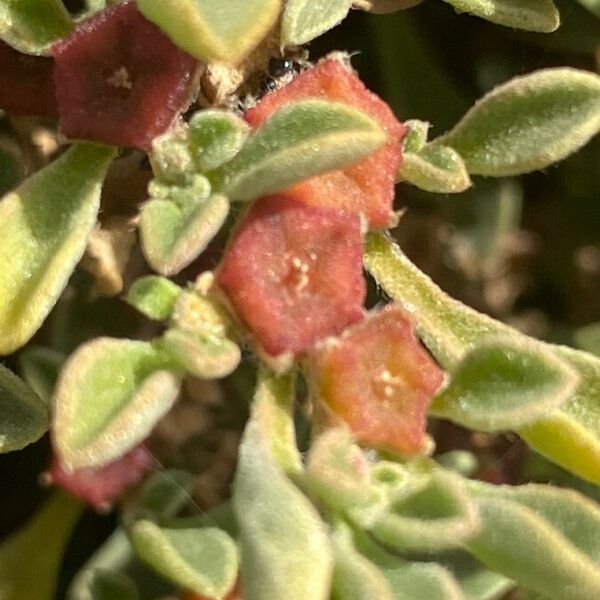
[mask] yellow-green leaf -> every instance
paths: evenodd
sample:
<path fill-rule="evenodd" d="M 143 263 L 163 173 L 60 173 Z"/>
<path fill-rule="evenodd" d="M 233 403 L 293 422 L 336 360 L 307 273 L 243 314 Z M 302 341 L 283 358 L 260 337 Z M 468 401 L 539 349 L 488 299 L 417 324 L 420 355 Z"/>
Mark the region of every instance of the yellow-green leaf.
<path fill-rule="evenodd" d="M 341 22 L 347 15 L 354 0 L 287 0 L 282 18 L 281 33 L 281 42 L 283 46 L 294 45 L 302 45 L 321 35 Z"/>

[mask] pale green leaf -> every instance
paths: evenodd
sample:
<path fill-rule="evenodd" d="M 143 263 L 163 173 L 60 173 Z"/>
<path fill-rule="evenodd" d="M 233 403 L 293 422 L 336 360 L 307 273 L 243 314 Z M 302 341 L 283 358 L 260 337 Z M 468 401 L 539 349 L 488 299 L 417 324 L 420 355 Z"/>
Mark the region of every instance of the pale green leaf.
<path fill-rule="evenodd" d="M 229 201 L 222 195 L 216 194 L 207 199 L 190 196 L 180 203 L 170 199 L 159 199 L 151 200 L 142 207 L 140 218 L 140 233 L 143 251 L 148 263 L 158 272 L 166 276 L 174 275 L 187 266 L 200 255 L 223 225 L 229 213 Z"/>
<path fill-rule="evenodd" d="M 199 288 L 203 286 L 202 282 L 198 288 L 182 291 L 176 302 L 172 316 L 172 322 L 177 328 L 191 333 L 208 334 L 222 338 L 226 337 L 230 327 L 230 319 L 222 305 L 210 292 Z M 209 285 L 212 285 L 213 275 L 208 273 Z"/>
<path fill-rule="evenodd" d="M 597 0 L 578 0 L 581 5 L 583 6 L 597 17 L 600 18 L 600 2 Z"/>
<path fill-rule="evenodd" d="M 477 537 L 468 543 L 469 550 L 479 559 L 493 569 L 553 600 L 592 600 L 599 597 L 600 591 L 600 507 L 575 492 L 546 486 L 530 485 L 517 487 L 497 486 L 473 482 L 470 486 L 474 495 L 482 520 L 482 528 Z"/>
<path fill-rule="evenodd" d="M 461 484 L 458 476 L 448 473 L 434 472 L 424 488 L 396 502 L 391 506 L 389 511 L 381 515 L 369 529 L 374 538 L 390 547 L 403 552 L 430 552 L 453 548 L 459 546 L 476 534 L 479 526 L 479 520 L 475 506 Z"/>
<path fill-rule="evenodd" d="M 26 343 L 39 328 L 63 291 L 77 263 L 84 253 L 88 238 L 95 224 L 99 206 L 101 184 L 108 166 L 115 153 L 112 147 L 77 143 L 54 162 L 28 179 L 15 190 L 6 195 L 0 203 L 0 262 L 3 266 L 0 272 L 0 354 L 9 354 Z"/>
<path fill-rule="evenodd" d="M 376 122 L 365 114 L 344 104 L 318 100 L 306 100 L 285 106 L 273 114 L 248 140 L 246 144 L 233 160 L 210 175 L 215 187 L 233 200 L 252 200 L 266 194 L 282 190 L 297 182 L 329 170 L 337 169 L 357 161 L 374 151 L 386 141 L 386 134 Z"/>
<path fill-rule="evenodd" d="M 498 431 L 512 429 L 528 424 L 555 411 L 573 396 L 579 379 L 575 371 L 549 349 L 537 343 L 530 343 L 525 338 L 501 337 L 486 338 L 473 350 L 465 355 L 461 362 L 451 374 L 449 384 L 434 399 L 431 406 L 431 414 L 455 421 L 469 428 L 481 431 Z"/>
<path fill-rule="evenodd" d="M 282 18 L 281 31 L 281 42 L 283 46 L 302 45 L 321 35 L 341 22 L 347 15 L 354 0 L 287 0 Z"/>
<path fill-rule="evenodd" d="M 131 541 L 138 555 L 152 568 L 179 587 L 220 600 L 232 589 L 237 578 L 238 568 L 237 544 L 223 531 L 215 528 L 185 529 L 173 529 L 161 527 L 150 521 L 142 520 L 134 524 L 131 531 Z"/>
<path fill-rule="evenodd" d="M 454 7 L 458 13 L 468 13 L 482 18 L 497 24 L 528 31 L 548 33 L 555 31 L 560 25 L 560 16 L 552 0 L 444 0 Z"/>
<path fill-rule="evenodd" d="M 202 171 L 206 171 L 216 169 L 232 159 L 242 148 L 250 132 L 250 127 L 244 120 L 229 111 L 214 109 L 210 109 L 196 112 L 190 120 L 188 126 L 188 135 L 190 150 L 197 166 Z"/>
<path fill-rule="evenodd" d="M 374 14 L 386 14 L 405 9 L 411 8 L 421 3 L 424 0 L 354 0 L 353 4 L 355 8 L 368 11 Z"/>
<path fill-rule="evenodd" d="M 0 453 L 18 450 L 38 440 L 48 429 L 50 416 L 48 406 L 36 393 L 11 371 L 0 364 Z"/>
<path fill-rule="evenodd" d="M 59 372 L 66 358 L 62 353 L 42 346 L 29 346 L 19 354 L 19 362 L 20 372 L 24 380 L 41 399 L 48 403 L 52 395 Z"/>
<path fill-rule="evenodd" d="M 270 453 L 282 469 L 289 474 L 294 474 L 302 471 L 302 459 L 296 444 L 296 436 L 293 417 L 296 389 L 295 391 L 296 376 L 295 372 L 279 375 L 261 366 L 258 373 L 258 379 L 252 406 L 252 417 L 260 428 L 264 438 L 268 440 Z"/>
<path fill-rule="evenodd" d="M 175 43 L 196 58 L 207 61 L 223 61 L 229 63 L 237 63 L 260 43 L 276 23 L 282 7 L 282 0 L 229 0 L 225 3 L 221 0 L 148 0 L 138 0 L 139 9 L 148 19 L 158 25 Z"/>
<path fill-rule="evenodd" d="M 15 48 L 22 52 L 36 55 L 49 53 L 49 47 L 51 43 L 68 34 L 73 26 L 68 13 L 60 0 L 0 0 L 0 38 Z"/>
<path fill-rule="evenodd" d="M 239 522 L 241 533 L 241 561 L 245 600 L 271 600 L 276 597 L 288 600 L 328 600 L 333 563 L 331 546 L 325 526 L 316 510 L 306 497 L 288 480 L 270 455 L 268 441 L 264 439 L 259 424 L 250 420 L 241 443 L 238 471 L 235 478 L 233 500 L 235 513 Z"/>
<path fill-rule="evenodd" d="M 53 423 L 54 444 L 62 462 L 70 468 L 101 466 L 115 460 L 146 438 L 156 423 L 173 405 L 179 390 L 179 377 L 171 371 L 174 362 L 156 347 L 148 342 L 103 338 L 99 338 L 81 346 L 69 359 L 62 370 L 53 399 L 54 408 Z"/>
<path fill-rule="evenodd" d="M 160 321 L 168 319 L 172 315 L 177 299 L 183 290 L 178 285 L 163 277 L 153 275 L 149 275 L 136 280 L 129 289 L 126 297 L 126 301 L 144 315 L 151 319 Z"/>
<path fill-rule="evenodd" d="M 134 582 L 127 576 L 121 573 L 99 570 L 94 572 L 90 582 L 90 600 L 139 600 L 139 594 Z"/>
<path fill-rule="evenodd" d="M 447 469 L 451 470 L 465 477 L 470 477 L 480 468 L 479 459 L 474 453 L 467 450 L 452 450 L 436 456 L 435 458 L 438 463 Z"/>
<path fill-rule="evenodd" d="M 53 600 L 55 596 L 55 588 L 64 551 L 73 529 L 83 510 L 83 505 L 69 496 L 57 493 L 51 497 L 24 527 L 4 540 L 0 546 L 0 600 Z"/>
<path fill-rule="evenodd" d="M 239 347 L 229 339 L 216 336 L 209 333 L 191 333 L 174 328 L 167 331 L 160 340 L 160 346 L 171 355 L 174 364 L 178 364 L 191 375 L 205 379 L 213 379 L 222 378 L 232 373 L 237 367 L 241 359 L 241 352 Z"/>
<path fill-rule="evenodd" d="M 473 107 L 452 130 L 433 142 L 453 147 L 462 156 L 470 173 L 492 176 L 503 176 L 520 174 L 544 168 L 566 157 L 576 151 L 600 131 L 600 76 L 593 73 L 569 68 L 552 68 L 538 71 L 528 75 L 516 78 L 496 88 L 481 99 Z"/>
<path fill-rule="evenodd" d="M 401 303 L 414 315 L 418 333 L 441 364 L 448 369 L 454 368 L 465 354 L 490 335 L 504 335 L 523 340 L 522 334 L 500 322 L 478 312 L 451 298 L 414 266 L 396 245 L 380 234 L 369 234 L 367 241 L 366 266 L 388 294 Z M 552 352 L 577 372 L 579 383 L 571 399 L 556 412 L 532 424 L 519 428 L 518 433 L 535 449 L 549 459 L 585 479 L 600 483 L 600 359 L 590 354 L 564 347 L 536 342 Z"/>

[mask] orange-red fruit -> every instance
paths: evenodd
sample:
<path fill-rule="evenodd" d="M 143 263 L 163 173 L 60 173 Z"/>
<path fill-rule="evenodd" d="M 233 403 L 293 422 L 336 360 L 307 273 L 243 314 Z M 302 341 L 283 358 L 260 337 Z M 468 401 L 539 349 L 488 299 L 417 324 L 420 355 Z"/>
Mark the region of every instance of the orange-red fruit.
<path fill-rule="evenodd" d="M 0 41 L 0 108 L 14 114 L 48 117 L 56 117 L 58 113 L 54 88 L 53 72 L 54 62 L 51 58 L 32 56 L 21 53 L 4 43 Z"/>
<path fill-rule="evenodd" d="M 156 26 L 145 19 L 138 11 L 135 2 L 129 1 L 114 5 L 79 24 L 69 36 L 53 45 L 52 50 L 56 62 L 55 79 L 61 129 L 66 136 L 122 146 L 133 146 L 146 150 L 150 148 L 152 139 L 166 130 L 179 112 L 187 107 L 192 80 L 197 64 L 195 59 L 174 45 Z"/>
<path fill-rule="evenodd" d="M 257 127 L 272 115 L 278 108 L 289 103 L 309 98 L 320 98 L 345 103 L 363 111 L 379 122 L 390 138 L 385 145 L 363 160 L 342 170 L 334 171 L 304 181 L 287 190 L 285 194 L 306 203 L 319 206 L 334 207 L 355 213 L 363 213 L 367 218 L 371 227 L 382 227 L 388 225 L 392 218 L 395 178 L 401 159 L 401 141 L 408 130 L 395 117 L 389 106 L 376 95 L 368 90 L 350 67 L 340 60 L 328 59 L 299 74 L 289 84 L 263 97 L 256 106 L 246 111 L 245 118 L 252 126 Z"/>
<path fill-rule="evenodd" d="M 261 199 L 254 204 L 235 233 L 217 272 L 217 282 L 229 299 L 236 313 L 249 329 L 266 352 L 272 356 L 287 353 L 299 354 L 312 348 L 319 339 L 340 333 L 346 326 L 362 318 L 366 287 L 362 272 L 362 257 L 363 247 L 359 216 L 328 208 L 309 206 L 284 196 L 269 196 Z"/>
<path fill-rule="evenodd" d="M 360 323 L 349 328 L 336 340 L 324 344 L 312 355 L 314 393 L 333 415 L 347 424 L 360 442 L 366 445 L 407 455 L 423 452 L 426 436 L 426 414 L 431 398 L 443 383 L 444 373 L 423 347 L 415 335 L 413 322 L 404 310 L 396 306 L 389 306 L 383 310 L 373 313 Z"/>
<path fill-rule="evenodd" d="M 154 468 L 155 462 L 148 450 L 143 446 L 139 446 L 117 460 L 103 467 L 78 469 L 72 472 L 65 470 L 55 455 L 49 474 L 51 482 L 97 509 L 102 509 L 109 506 L 128 489 L 141 481 L 147 473 Z"/>

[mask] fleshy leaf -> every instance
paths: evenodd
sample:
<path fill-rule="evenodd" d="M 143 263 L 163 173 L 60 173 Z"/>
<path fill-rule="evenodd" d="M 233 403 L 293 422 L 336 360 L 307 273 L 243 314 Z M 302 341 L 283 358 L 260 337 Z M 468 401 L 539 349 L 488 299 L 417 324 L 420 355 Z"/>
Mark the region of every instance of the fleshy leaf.
<path fill-rule="evenodd" d="M 163 277 L 153 275 L 149 275 L 136 280 L 129 289 L 126 297 L 126 301 L 135 308 L 150 319 L 161 321 L 167 319 L 172 315 L 177 299 L 183 290 L 178 285 Z"/>
<path fill-rule="evenodd" d="M 240 449 L 239 465 L 234 485 L 234 509 L 240 525 L 241 535 L 241 558 L 244 592 L 246 600 L 270 600 L 274 598 L 285 598 L 289 600 L 328 600 L 332 568 L 332 551 L 325 527 L 315 509 L 306 497 L 291 483 L 277 467 L 269 452 L 268 441 L 264 439 L 258 423 L 250 421 L 246 429 Z"/>
<path fill-rule="evenodd" d="M 0 4 L 0 38 L 21 52 L 38 55 L 49 53 L 48 49 L 51 43 L 69 33 L 72 27 L 72 23 L 68 13 L 60 0 L 3 0 Z"/>
<path fill-rule="evenodd" d="M 131 533 L 132 543 L 138 555 L 150 566 L 166 578 L 180 587 L 214 598 L 223 598 L 233 587 L 237 579 L 238 567 L 237 545 L 224 531 L 214 528 L 186 529 L 181 528 L 175 529 L 160 527 L 151 521 L 141 520 L 134 524 Z"/>
<path fill-rule="evenodd" d="M 94 572 L 90 584 L 90 591 L 89 600 L 139 600 L 139 594 L 133 581 L 127 575 L 100 570 Z"/>
<path fill-rule="evenodd" d="M 445 0 L 454 7 L 458 13 L 468 13 L 482 18 L 497 24 L 528 31 L 548 33 L 555 31 L 560 25 L 560 16 L 552 0 Z"/>
<path fill-rule="evenodd" d="M 151 343 L 107 338 L 99 338 L 81 346 L 67 362 L 61 373 L 54 396 L 54 417 L 53 428 L 55 448 L 63 464 L 68 468 L 99 467 L 115 460 L 146 438 L 156 423 L 173 405 L 179 390 L 179 377 L 170 371 L 173 366 L 172 360 Z"/>
<path fill-rule="evenodd" d="M 429 349 L 443 366 L 449 369 L 454 368 L 465 354 L 491 335 L 503 335 L 522 340 L 522 334 L 500 322 L 478 312 L 449 297 L 423 273 L 414 266 L 396 245 L 380 234 L 369 234 L 367 241 L 366 266 L 387 293 L 413 313 L 417 323 L 417 331 Z M 536 342 L 566 362 L 579 375 L 579 383 L 571 399 L 556 412 L 532 424 L 519 428 L 518 433 L 535 449 L 549 459 L 587 480 L 600 483 L 600 407 L 597 400 L 600 390 L 600 359 L 592 355 L 565 347 Z"/>
<path fill-rule="evenodd" d="M 251 200 L 286 188 L 299 181 L 330 170 L 334 170 L 360 160 L 380 147 L 386 140 L 386 134 L 376 122 L 365 114 L 344 104 L 319 100 L 305 100 L 285 106 L 277 111 L 251 135 L 244 147 L 233 160 L 210 175 L 215 187 L 233 200 Z"/>
<path fill-rule="evenodd" d="M 18 450 L 36 441 L 47 431 L 49 424 L 49 407 L 36 393 L 11 371 L 0 364 L 0 453 Z"/>
<path fill-rule="evenodd" d="M 318 37 L 341 22 L 347 15 L 354 0 L 287 0 L 282 18 L 281 43 L 284 46 L 302 45 Z"/>
<path fill-rule="evenodd" d="M 174 328 L 168 330 L 160 340 L 160 345 L 167 353 L 171 354 L 173 362 L 178 364 L 190 374 L 205 379 L 213 379 L 225 377 L 234 371 L 241 359 L 241 352 L 238 346 L 229 339 L 216 336 L 209 333 L 191 333 Z"/>
<path fill-rule="evenodd" d="M 202 171 L 207 171 L 215 169 L 232 159 L 242 148 L 250 132 L 250 128 L 247 123 L 232 113 L 224 110 L 210 109 L 197 112 L 189 121 L 188 130 L 189 146 L 197 167 Z"/>
<path fill-rule="evenodd" d="M 42 346 L 29 346 L 19 354 L 19 361 L 20 373 L 25 381 L 40 398 L 48 403 L 51 397 L 61 368 L 66 358 L 62 353 Z"/>
<path fill-rule="evenodd" d="M 460 484 L 458 476 L 438 472 L 432 474 L 429 483 L 421 490 L 395 503 L 388 512 L 381 515 L 369 529 L 374 538 L 390 547 L 402 551 L 425 552 L 444 550 L 460 546 L 478 532 L 479 520 L 475 506 Z"/>
<path fill-rule="evenodd" d="M 600 323 L 592 323 L 592 324 L 582 327 L 576 330 L 574 336 L 576 344 L 579 348 L 596 355 L 600 357 Z"/>
<path fill-rule="evenodd" d="M 421 3 L 423 0 L 354 0 L 354 7 L 359 9 L 368 11 L 374 14 L 386 14 L 413 7 Z"/>
<path fill-rule="evenodd" d="M 70 538 L 71 532 L 81 514 L 83 505 L 65 495 L 55 493 L 23 528 L 4 540 L 0 547 L 0 599 L 5 600 L 52 600 L 55 596 L 55 588 L 64 550 Z"/>
<path fill-rule="evenodd" d="M 600 592 L 600 571 L 597 564 L 600 559 L 600 507 L 576 492 L 543 485 L 509 486 L 491 486 L 487 484 L 472 482 L 470 486 L 482 518 L 482 529 L 475 539 L 468 543 L 468 549 L 480 560 L 493 569 L 536 591 L 553 600 L 592 600 L 598 597 Z"/>
<path fill-rule="evenodd" d="M 229 316 L 221 304 L 210 295 L 210 290 L 201 289 L 204 284 L 200 282 L 195 289 L 182 291 L 176 302 L 172 316 L 173 324 L 178 328 L 189 333 L 209 334 L 216 337 L 224 338 L 227 334 L 230 327 Z M 212 286 L 213 274 L 207 272 L 208 285 Z M 203 278 L 202 274 L 199 279 Z"/>
<path fill-rule="evenodd" d="M 27 342 L 41 325 L 62 292 L 75 266 L 84 253 L 88 237 L 94 227 L 99 206 L 101 183 L 115 150 L 106 146 L 79 144 L 72 147 L 54 162 L 28 179 L 15 190 L 6 195 L 0 203 L 0 262 L 3 266 L 0 275 L 0 354 L 9 354 Z"/>
<path fill-rule="evenodd" d="M 600 130 L 600 76 L 593 73 L 569 68 L 556 68 L 541 70 L 512 80 L 496 88 L 481 99 L 472 108 L 452 130 L 433 142 L 450 146 L 460 154 L 466 163 L 469 173 L 492 176 L 515 175 L 545 168 L 575 152 Z"/>
<path fill-rule="evenodd" d="M 494 337 L 484 341 L 466 355 L 451 375 L 450 384 L 433 400 L 430 413 L 443 418 L 448 418 L 478 431 L 498 431 L 517 428 L 537 420 L 556 410 L 572 397 L 578 383 L 578 375 L 550 350 L 536 343 L 529 344 L 525 339 Z"/>
<path fill-rule="evenodd" d="M 222 61 L 235 64 L 257 46 L 275 24 L 279 16 L 283 0 L 230 0 L 225 4 L 220 0 L 163 0 L 157 4 L 156 0 L 138 0 L 139 9 L 148 19 L 160 27 L 175 43 L 196 58 L 207 61 Z"/>
<path fill-rule="evenodd" d="M 273 457 L 282 469 L 289 474 L 299 473 L 302 469 L 302 459 L 296 444 L 296 435 L 293 418 L 293 413 L 295 398 L 295 388 L 296 376 L 294 372 L 279 375 L 262 366 L 258 373 L 257 385 L 252 405 L 252 416 L 259 426 L 264 437 L 268 439 L 270 452 Z"/>
<path fill-rule="evenodd" d="M 168 199 L 152 199 L 142 207 L 140 219 L 140 235 L 145 256 L 151 266 L 158 272 L 165 276 L 174 275 L 192 262 L 206 247 L 222 226 L 229 213 L 229 203 L 226 197 L 220 194 L 216 194 L 207 199 L 196 196 L 193 191 L 179 202 Z"/>

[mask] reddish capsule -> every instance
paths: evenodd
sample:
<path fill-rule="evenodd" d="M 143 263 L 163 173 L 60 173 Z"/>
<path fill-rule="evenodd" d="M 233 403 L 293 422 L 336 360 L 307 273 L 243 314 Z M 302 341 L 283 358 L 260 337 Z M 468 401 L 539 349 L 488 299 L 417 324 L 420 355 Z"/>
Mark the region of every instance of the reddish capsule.
<path fill-rule="evenodd" d="M 70 472 L 64 469 L 55 455 L 49 474 L 50 482 L 81 499 L 96 509 L 100 510 L 108 507 L 128 489 L 141 481 L 155 466 L 155 461 L 147 449 L 143 446 L 139 446 L 114 462 L 100 468 L 85 468 Z"/>
<path fill-rule="evenodd" d="M 178 113 L 187 107 L 197 63 L 195 59 L 175 46 L 157 27 L 142 16 L 132 0 L 114 5 L 79 24 L 69 36 L 53 45 L 52 50 L 56 61 L 55 78 L 61 129 L 66 136 L 122 146 L 134 146 L 148 151 L 153 139 L 167 129 Z"/>
<path fill-rule="evenodd" d="M 253 127 L 257 127 L 267 119 L 280 107 L 295 101 L 311 98 L 320 98 L 345 103 L 363 111 L 379 122 L 389 136 L 387 143 L 374 153 L 357 163 L 344 169 L 327 173 L 299 183 L 286 191 L 286 195 L 311 205 L 333 207 L 355 213 L 364 213 L 371 227 L 383 227 L 391 222 L 395 187 L 395 177 L 401 161 L 401 141 L 408 130 L 395 117 L 389 106 L 373 93 L 368 90 L 349 66 L 340 60 L 328 59 L 298 74 L 291 82 L 277 90 L 264 96 L 257 105 L 246 112 L 245 118 Z"/>
<path fill-rule="evenodd" d="M 21 53 L 4 43 L 0 41 L 0 108 L 14 114 L 47 117 L 56 117 L 58 113 L 54 87 L 53 73 L 54 63 L 52 58 L 32 56 Z"/>
<path fill-rule="evenodd" d="M 235 233 L 217 272 L 217 282 L 227 296 L 240 319 L 244 322 L 267 353 L 273 355 L 288 353 L 297 354 L 307 351 L 321 338 L 340 333 L 346 326 L 362 318 L 366 287 L 362 272 L 362 239 L 359 216 L 327 208 L 309 206 L 284 196 L 272 196 L 261 199 L 255 203 Z"/>
<path fill-rule="evenodd" d="M 415 334 L 413 321 L 404 310 L 396 306 L 391 306 L 373 313 L 360 323 L 349 328 L 337 339 L 325 342 L 312 354 L 312 388 L 314 396 L 335 419 L 345 422 L 354 433 L 358 441 L 366 445 L 406 455 L 419 453 L 424 450 L 426 439 L 426 413 L 432 397 L 444 381 L 444 373 L 420 343 Z"/>

